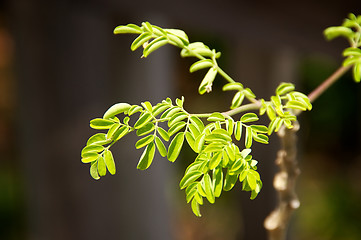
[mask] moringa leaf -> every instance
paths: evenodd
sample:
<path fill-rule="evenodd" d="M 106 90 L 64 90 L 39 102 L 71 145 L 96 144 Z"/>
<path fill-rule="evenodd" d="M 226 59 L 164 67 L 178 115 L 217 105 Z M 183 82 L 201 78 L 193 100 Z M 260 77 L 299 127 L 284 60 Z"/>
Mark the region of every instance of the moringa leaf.
<path fill-rule="evenodd" d="M 156 136 L 155 139 L 155 143 L 158 150 L 162 157 L 168 156 L 167 155 L 167 150 L 162 141 L 159 137 Z"/>
<path fill-rule="evenodd" d="M 121 113 L 126 112 L 130 109 L 131 105 L 127 103 L 118 103 L 112 106 L 104 113 L 103 117 L 104 119 L 108 119 L 112 117 Z"/>
<path fill-rule="evenodd" d="M 170 162 L 174 162 L 177 158 L 183 145 L 185 134 L 184 132 L 179 132 L 173 139 L 169 146 L 168 151 L 167 157 Z"/>
<path fill-rule="evenodd" d="M 155 147 L 154 142 L 150 142 L 147 146 L 143 152 L 143 153 L 141 156 L 137 166 L 137 169 L 144 170 L 148 168 L 151 164 L 153 160 L 155 152 Z"/>
<path fill-rule="evenodd" d="M 104 160 L 107 168 L 110 174 L 114 175 L 116 173 L 116 169 L 114 160 L 113 155 L 111 151 L 107 149 L 107 150 L 104 151 Z"/>
<path fill-rule="evenodd" d="M 103 129 L 107 129 L 111 128 L 111 127 L 114 123 L 113 121 L 105 119 L 99 118 L 97 118 L 90 121 L 90 127 L 94 129 L 102 130 Z"/>
<path fill-rule="evenodd" d="M 142 148 L 143 147 L 147 145 L 151 142 L 153 142 L 153 141 L 155 137 L 154 135 L 149 135 L 137 141 L 135 145 L 136 149 Z"/>

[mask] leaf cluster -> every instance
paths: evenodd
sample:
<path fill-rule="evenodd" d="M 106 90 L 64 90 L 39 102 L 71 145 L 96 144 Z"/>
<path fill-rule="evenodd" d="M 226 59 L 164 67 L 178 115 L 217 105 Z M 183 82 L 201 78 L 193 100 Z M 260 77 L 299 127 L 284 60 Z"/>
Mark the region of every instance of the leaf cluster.
<path fill-rule="evenodd" d="M 343 66 L 352 66 L 353 72 L 353 77 L 356 82 L 360 82 L 361 80 L 361 21 L 361 15 L 356 16 L 351 13 L 344 21 L 341 26 L 335 26 L 325 29 L 324 34 L 329 41 L 337 37 L 342 37 L 346 38 L 349 42 L 350 46 L 343 51 L 343 56 L 347 58 L 343 62 Z"/>
<path fill-rule="evenodd" d="M 192 210 L 196 216 L 201 216 L 200 207 L 206 198 L 211 204 L 224 191 L 230 191 L 238 181 L 242 183 L 242 189 L 251 192 L 251 199 L 255 199 L 262 187 L 262 182 L 257 169 L 257 162 L 250 153 L 254 142 L 268 144 L 270 135 L 283 127 L 292 128 L 298 111 L 311 110 L 312 106 L 307 96 L 295 90 L 294 85 L 289 83 L 281 83 L 270 100 L 258 99 L 252 90 L 235 81 L 218 66 L 217 61 L 221 54 L 200 42 L 190 43 L 188 37 L 182 30 L 174 29 L 164 29 L 144 21 L 140 26 L 131 24 L 116 27 L 113 33 L 118 34 L 129 33 L 138 35 L 130 46 L 132 51 L 142 47 L 143 51 L 142 57 L 147 57 L 154 51 L 167 44 L 181 48 L 180 55 L 184 57 L 194 57 L 199 59 L 191 65 L 189 71 L 193 72 L 203 69 L 208 69 L 198 88 L 198 93 L 203 94 L 212 90 L 212 85 L 217 75 L 222 76 L 227 82 L 221 90 L 235 92 L 231 102 L 229 111 L 208 113 L 194 114 L 188 112 L 183 108 L 184 98 L 176 99 L 174 103 L 168 98 L 155 105 L 147 101 L 143 102 L 139 105 L 131 105 L 127 103 L 118 103 L 109 108 L 101 118 L 96 118 L 90 121 L 90 128 L 106 131 L 96 134 L 89 138 L 81 153 L 82 163 L 90 163 L 90 175 L 95 179 L 105 176 L 107 171 L 111 174 L 115 174 L 116 168 L 110 147 L 132 131 L 140 138 L 135 144 L 135 149 L 143 149 L 136 168 L 143 170 L 149 168 L 157 152 L 162 156 L 173 162 L 177 159 L 185 142 L 197 155 L 195 159 L 187 168 L 179 184 L 180 188 L 185 190 L 187 202 L 191 204 Z M 257 123 L 261 115 L 267 115 L 269 119 L 268 126 Z M 258 114 L 250 110 L 260 110 Z M 245 98 L 249 103 L 245 104 Z"/>

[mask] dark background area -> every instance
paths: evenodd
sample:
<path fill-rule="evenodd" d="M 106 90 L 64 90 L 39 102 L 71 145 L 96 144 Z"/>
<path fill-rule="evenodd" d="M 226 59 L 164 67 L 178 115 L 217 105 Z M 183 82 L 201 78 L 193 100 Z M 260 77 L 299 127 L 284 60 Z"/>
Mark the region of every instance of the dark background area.
<path fill-rule="evenodd" d="M 256 200 L 249 200 L 249 193 L 241 192 L 240 184 L 230 192 L 223 193 L 214 205 L 205 204 L 201 209 L 203 218 L 196 218 L 185 200 L 184 192 L 179 190 L 178 185 L 185 168 L 195 157 L 187 148 L 174 164 L 158 155 L 147 171 L 135 170 L 141 151 L 135 150 L 136 137 L 128 136 L 113 148 L 118 174 L 95 181 L 89 175 L 89 166 L 81 163 L 80 152 L 87 140 L 95 132 L 88 127 L 89 120 L 101 116 L 107 108 L 117 102 L 136 104 L 148 100 L 155 104 L 165 98 L 185 97 L 185 108 L 191 112 L 221 111 L 228 109 L 232 96 L 221 92 L 222 78 L 216 83 L 213 92 L 205 96 L 198 96 L 197 89 L 203 73 L 188 74 L 188 69 L 194 59 L 180 59 L 178 49 L 167 46 L 153 53 L 146 59 L 140 59 L 141 51 L 131 52 L 130 45 L 135 36 L 128 35 L 116 36 L 111 33 L 117 25 L 147 21 L 159 26 L 184 29 L 192 42 L 200 41 L 222 52 L 220 66 L 234 78 L 253 90 L 259 98 L 268 98 L 280 82 L 294 82 L 299 91 L 308 93 L 338 68 L 342 61 L 341 51 L 348 45 L 342 38 L 327 43 L 321 32 L 327 27 L 340 24 L 349 12 L 360 14 L 361 2 L 348 0 L 340 2 L 320 1 L 203 1 L 165 1 L 67 0 L 62 1 L 24 0 L 0 1 L 0 239 L 60 240 L 65 239 L 172 239 L 179 240 L 206 239 L 267 239 L 262 222 L 275 206 L 277 198 L 271 183 L 276 169 L 274 162 L 279 144 L 276 136 L 271 136 L 271 144 L 266 146 L 255 145 L 253 155 L 259 162 L 259 168 L 264 186 Z M 313 104 L 313 110 L 300 116 L 299 155 L 301 174 L 298 180 L 298 192 L 302 206 L 295 212 L 289 231 L 289 239 L 361 239 L 361 153 L 360 149 L 361 127 L 361 85 L 354 83 L 349 72 Z"/>

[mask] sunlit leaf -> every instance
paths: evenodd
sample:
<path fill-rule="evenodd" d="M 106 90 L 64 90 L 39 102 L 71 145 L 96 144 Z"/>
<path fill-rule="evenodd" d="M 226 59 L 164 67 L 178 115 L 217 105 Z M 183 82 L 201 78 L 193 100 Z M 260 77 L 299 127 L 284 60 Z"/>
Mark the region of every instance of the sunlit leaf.
<path fill-rule="evenodd" d="M 114 29 L 113 33 L 116 34 L 125 34 L 123 33 L 132 34 L 140 34 L 142 31 L 140 27 L 136 25 L 132 24 L 129 24 L 125 26 L 118 26 Z"/>
<path fill-rule="evenodd" d="M 199 70 L 206 68 L 209 68 L 213 66 L 213 64 L 212 60 L 208 59 L 202 59 L 204 60 L 200 60 L 192 64 L 190 68 L 190 72 L 192 73 Z"/>
<path fill-rule="evenodd" d="M 104 119 L 108 119 L 114 116 L 124 112 L 127 112 L 131 106 L 130 104 L 126 103 L 118 103 L 112 106 L 104 113 L 103 117 Z"/>
<path fill-rule="evenodd" d="M 114 123 L 113 121 L 105 119 L 99 118 L 97 118 L 90 121 L 90 126 L 91 128 L 100 130 L 103 129 L 107 129 L 111 128 L 111 127 Z"/>
<path fill-rule="evenodd" d="M 145 113 L 141 115 L 139 119 L 138 119 L 134 125 L 134 128 L 137 129 L 138 129 L 144 126 L 149 122 L 152 120 L 152 115 L 149 113 Z"/>
<path fill-rule="evenodd" d="M 167 157 L 169 161 L 174 162 L 177 158 L 183 145 L 185 133 L 183 132 L 179 132 L 174 138 L 170 144 L 169 149 L 168 147 L 168 152 Z"/>
<path fill-rule="evenodd" d="M 151 142 L 153 141 L 155 136 L 153 135 L 149 135 L 137 141 L 135 145 L 136 149 L 142 148 L 143 147 L 147 145 Z"/>
<path fill-rule="evenodd" d="M 241 122 L 246 123 L 255 121 L 259 120 L 258 116 L 256 115 L 258 114 L 252 113 L 247 113 L 243 115 L 240 120 Z"/>
<path fill-rule="evenodd" d="M 142 155 L 141 156 L 137 166 L 138 169 L 143 170 L 147 169 L 151 164 L 153 160 L 155 152 L 155 146 L 154 142 L 150 142 L 145 149 Z"/>
<path fill-rule="evenodd" d="M 131 50 L 134 51 L 148 41 L 153 37 L 151 33 L 147 32 L 145 32 L 143 33 L 136 38 L 131 45 Z"/>
<path fill-rule="evenodd" d="M 92 178 L 96 180 L 100 179 L 98 172 L 98 163 L 97 161 L 93 161 L 91 164 L 90 170 L 90 174 Z"/>
<path fill-rule="evenodd" d="M 147 124 L 137 130 L 136 133 L 138 136 L 142 136 L 150 133 L 155 129 L 155 125 L 153 123 L 149 122 Z"/>
<path fill-rule="evenodd" d="M 116 173 L 116 169 L 114 159 L 111 151 L 107 149 L 107 150 L 104 151 L 104 158 L 106 166 L 110 174 L 114 175 Z"/>
<path fill-rule="evenodd" d="M 180 184 L 180 189 L 184 189 L 185 188 L 189 185 L 195 181 L 201 176 L 204 174 L 200 171 L 196 171 L 198 170 L 189 172 L 181 179 Z"/>
<path fill-rule="evenodd" d="M 99 176 L 105 176 L 106 174 L 106 165 L 103 157 L 99 157 L 97 161 L 98 163 L 98 170 Z"/>
<path fill-rule="evenodd" d="M 167 155 L 167 150 L 162 141 L 159 137 L 156 136 L 155 139 L 155 143 L 158 150 L 162 157 L 168 156 Z"/>
<path fill-rule="evenodd" d="M 207 119 L 207 121 L 224 121 L 225 119 L 224 115 L 218 112 L 215 112 L 211 114 Z"/>

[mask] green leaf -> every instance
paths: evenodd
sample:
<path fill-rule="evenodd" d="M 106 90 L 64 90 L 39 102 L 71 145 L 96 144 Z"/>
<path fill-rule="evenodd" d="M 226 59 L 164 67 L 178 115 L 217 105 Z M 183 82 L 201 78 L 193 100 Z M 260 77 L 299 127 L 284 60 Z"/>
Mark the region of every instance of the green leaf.
<path fill-rule="evenodd" d="M 210 176 L 207 172 L 203 177 L 202 181 L 204 181 L 204 186 L 207 200 L 211 203 L 213 204 L 215 202 L 215 198 L 214 193 L 212 181 Z"/>
<path fill-rule="evenodd" d="M 211 143 L 204 148 L 206 149 L 202 150 L 206 153 L 214 152 L 218 152 L 223 150 L 223 145 L 221 143 L 215 142 L 216 143 Z"/>
<path fill-rule="evenodd" d="M 136 134 L 139 136 L 142 136 L 150 133 L 155 129 L 155 125 L 153 123 L 149 122 L 147 124 L 137 130 Z"/>
<path fill-rule="evenodd" d="M 205 76 L 202 81 L 200 85 L 198 90 L 201 95 L 205 93 L 205 92 L 209 93 L 211 90 L 212 84 L 217 74 L 217 69 L 213 67 L 211 68 L 210 68 Z"/>
<path fill-rule="evenodd" d="M 202 133 L 204 129 L 204 125 L 202 121 L 197 117 L 195 116 L 191 116 L 190 119 L 189 119 L 192 124 L 196 126 L 199 132 Z"/>
<path fill-rule="evenodd" d="M 186 126 L 186 122 L 182 122 L 184 121 L 180 122 L 173 124 L 173 125 L 168 131 L 168 135 L 171 136 L 179 131 Z"/>
<path fill-rule="evenodd" d="M 227 154 L 230 160 L 233 161 L 235 160 L 236 152 L 234 147 L 233 149 L 233 145 L 227 145 L 225 148 Z"/>
<path fill-rule="evenodd" d="M 180 189 L 184 189 L 185 188 L 191 184 L 195 181 L 201 176 L 204 174 L 200 171 L 196 170 L 195 171 L 191 171 L 189 172 L 181 179 L 180 184 Z"/>
<path fill-rule="evenodd" d="M 343 52 L 343 56 L 345 57 L 354 56 L 361 56 L 361 49 L 353 47 L 348 47 L 350 48 L 346 48 Z"/>
<path fill-rule="evenodd" d="M 189 203 L 195 195 L 197 192 L 197 187 L 198 183 L 196 182 L 194 182 L 188 186 L 185 191 L 186 195 L 186 199 L 187 203 Z"/>
<path fill-rule="evenodd" d="M 153 108 L 152 115 L 155 117 L 161 113 L 162 112 L 169 108 L 169 106 L 167 105 L 162 104 L 158 104 Z"/>
<path fill-rule="evenodd" d="M 113 121 L 105 119 L 99 118 L 97 118 L 90 121 L 90 126 L 91 128 L 100 130 L 103 129 L 107 129 L 111 128 L 111 127 L 114 123 Z"/>
<path fill-rule="evenodd" d="M 253 139 L 258 142 L 261 143 L 266 144 L 270 143 L 268 141 L 269 139 L 267 135 L 262 134 L 258 134 L 255 136 L 253 136 Z"/>
<path fill-rule="evenodd" d="M 190 123 L 189 125 L 188 123 L 188 128 L 190 132 L 194 139 L 200 135 L 200 133 L 198 129 L 194 124 Z"/>
<path fill-rule="evenodd" d="M 174 162 L 178 156 L 183 145 L 185 133 L 183 132 L 179 132 L 174 138 L 170 144 L 168 151 L 167 157 L 169 161 Z"/>
<path fill-rule="evenodd" d="M 120 139 L 128 133 L 129 129 L 127 126 L 123 126 L 121 127 L 113 134 L 112 139 L 114 139 L 114 141 L 118 141 Z"/>
<path fill-rule="evenodd" d="M 213 170 L 213 179 L 214 193 L 215 197 L 220 197 L 222 191 L 223 185 L 223 173 L 222 168 L 218 167 Z"/>
<path fill-rule="evenodd" d="M 358 63 L 354 65 L 353 70 L 353 75 L 355 82 L 359 83 L 361 80 L 361 61 L 358 62 Z"/>
<path fill-rule="evenodd" d="M 228 132 L 224 129 L 216 129 L 212 131 L 211 134 L 207 135 L 205 138 L 206 141 L 213 142 L 219 142 L 224 143 L 232 141 L 232 139 Z"/>
<path fill-rule="evenodd" d="M 98 163 L 98 170 L 99 176 L 105 176 L 106 174 L 106 167 L 105 162 L 103 157 L 99 157 L 97 161 Z"/>
<path fill-rule="evenodd" d="M 234 134 L 237 141 L 239 141 L 241 138 L 242 131 L 242 127 L 243 127 L 241 122 L 239 121 L 238 120 L 235 124 L 235 128 L 234 132 L 235 130 Z"/>
<path fill-rule="evenodd" d="M 203 59 L 201 60 L 200 60 L 192 64 L 190 68 L 190 72 L 192 73 L 199 70 L 206 68 L 209 68 L 213 66 L 213 64 L 212 60 L 208 59 Z"/>
<path fill-rule="evenodd" d="M 153 135 L 149 135 L 137 141 L 135 145 L 136 149 L 142 148 L 143 147 L 147 145 L 151 142 L 153 142 L 155 136 Z"/>
<path fill-rule="evenodd" d="M 151 103 L 148 101 L 144 101 L 146 102 L 142 102 L 141 105 L 142 105 L 144 109 L 147 109 L 145 110 L 151 113 L 153 108 Z"/>
<path fill-rule="evenodd" d="M 295 88 L 293 84 L 289 83 L 282 83 L 277 87 L 276 92 L 276 94 L 281 96 L 287 94 L 289 92 L 293 91 Z"/>
<path fill-rule="evenodd" d="M 246 148 L 250 148 L 252 145 L 252 138 L 253 134 L 252 129 L 251 127 L 247 127 L 246 129 L 245 138 L 245 144 Z"/>
<path fill-rule="evenodd" d="M 98 174 L 98 163 L 97 161 L 93 161 L 91 164 L 90 170 L 90 174 L 92 178 L 96 180 L 100 179 L 99 175 Z"/>
<path fill-rule="evenodd" d="M 249 185 L 252 190 L 256 189 L 257 184 L 257 180 L 255 175 L 253 173 L 251 169 L 250 171 L 248 171 L 247 177 L 246 177 L 248 185 Z"/>
<path fill-rule="evenodd" d="M 190 132 L 187 131 L 185 134 L 185 137 L 189 145 L 192 149 L 194 151 L 196 151 L 195 147 L 194 149 L 194 144 L 195 140 L 193 136 Z"/>
<path fill-rule="evenodd" d="M 142 31 L 140 27 L 136 25 L 132 24 L 129 24 L 125 26 L 118 26 L 114 29 L 113 33 L 116 34 L 140 34 Z"/>
<path fill-rule="evenodd" d="M 104 147 L 100 145 L 95 145 L 95 144 L 93 145 L 88 145 L 82 149 L 81 154 L 81 156 L 84 156 L 85 153 L 89 153 L 93 152 L 94 153 L 98 153 L 104 150 Z"/>
<path fill-rule="evenodd" d="M 342 37 L 350 38 L 352 37 L 354 33 L 350 28 L 339 26 L 335 27 L 330 27 L 324 30 L 324 34 L 328 40 L 331 40 L 337 37 L 343 36 Z"/>
<path fill-rule="evenodd" d="M 88 145 L 93 145 L 91 144 L 98 145 L 103 145 L 111 142 L 111 140 L 107 140 L 106 135 L 105 133 L 98 133 L 94 135 L 88 139 L 87 144 Z"/>
<path fill-rule="evenodd" d="M 143 33 L 136 38 L 131 45 L 131 50 L 134 51 L 148 41 L 153 37 L 151 33 L 147 32 L 145 32 Z"/>
<path fill-rule="evenodd" d="M 145 57 L 149 56 L 149 54 L 153 52 L 159 48 L 167 44 L 168 43 L 168 39 L 166 37 L 162 36 L 157 38 L 152 41 L 144 48 L 143 55 Z"/>
<path fill-rule="evenodd" d="M 108 131 L 106 135 L 107 139 L 111 139 L 116 131 L 118 130 L 121 125 L 120 123 L 115 123 L 115 125 L 114 123 Z"/>
<path fill-rule="evenodd" d="M 179 112 L 177 113 L 170 118 L 168 122 L 168 126 L 170 127 L 179 122 L 183 120 L 189 116 L 185 113 L 183 112 Z"/>
<path fill-rule="evenodd" d="M 98 159 L 99 154 L 95 152 L 89 152 L 82 154 L 82 158 L 81 161 L 84 163 L 89 163 L 94 161 Z"/>
<path fill-rule="evenodd" d="M 307 105 L 305 106 L 306 105 L 302 102 L 295 100 L 291 100 L 287 102 L 285 106 L 286 108 L 297 109 L 304 111 L 308 110 L 307 109 Z"/>
<path fill-rule="evenodd" d="M 266 133 L 268 132 L 268 128 L 266 126 L 262 125 L 252 125 L 249 127 L 251 127 L 253 131 L 260 133 Z"/>
<path fill-rule="evenodd" d="M 195 152 L 197 153 L 201 152 L 202 149 L 204 144 L 206 134 L 205 136 L 205 134 L 201 134 L 195 139 L 194 148 L 195 148 Z"/>
<path fill-rule="evenodd" d="M 166 32 L 171 34 L 177 37 L 183 41 L 184 45 L 188 45 L 189 43 L 188 37 L 186 33 L 182 30 L 176 29 L 164 29 Z"/>
<path fill-rule="evenodd" d="M 224 121 L 225 119 L 224 115 L 218 112 L 215 112 L 211 114 L 207 119 L 207 121 Z"/>
<path fill-rule="evenodd" d="M 244 99 L 245 95 L 240 91 L 238 92 L 237 92 L 234 96 L 232 100 L 231 107 L 229 108 L 234 109 L 240 106 L 242 103 Z"/>
<path fill-rule="evenodd" d="M 229 135 L 231 136 L 233 134 L 234 126 L 234 120 L 232 118 L 228 118 L 226 122 L 226 129 Z"/>
<path fill-rule="evenodd" d="M 142 155 L 141 156 L 137 166 L 137 169 L 144 170 L 148 168 L 151 164 L 153 160 L 155 153 L 155 146 L 154 142 L 150 142 L 145 149 Z"/>
<path fill-rule="evenodd" d="M 241 118 L 240 121 L 243 123 L 253 122 L 259 120 L 258 116 L 254 113 L 248 113 L 244 114 Z"/>
<path fill-rule="evenodd" d="M 167 155 L 167 150 L 162 141 L 159 137 L 156 136 L 155 139 L 155 143 L 158 150 L 162 157 L 168 156 Z"/>
<path fill-rule="evenodd" d="M 219 165 L 222 160 L 222 152 L 216 152 L 216 154 L 215 152 L 209 162 L 209 169 L 211 170 L 215 168 Z"/>
<path fill-rule="evenodd" d="M 152 120 L 152 115 L 150 113 L 146 112 L 145 114 L 144 112 L 136 122 L 134 125 L 135 130 L 136 129 L 139 129 L 144 126 L 149 122 Z"/>
<path fill-rule="evenodd" d="M 173 115 L 182 110 L 181 108 L 177 106 L 174 106 L 164 112 L 161 116 L 161 119 L 171 118 Z"/>
<path fill-rule="evenodd" d="M 132 105 L 129 109 L 128 111 L 128 115 L 130 116 L 136 113 L 141 111 L 143 108 L 140 106 L 136 105 Z"/>
<path fill-rule="evenodd" d="M 112 117 L 121 113 L 126 112 L 130 109 L 131 105 L 127 103 L 118 103 L 112 106 L 104 113 L 103 117 L 104 119 L 108 119 Z"/>
<path fill-rule="evenodd" d="M 111 151 L 107 149 L 107 150 L 104 151 L 104 158 L 106 166 L 110 174 L 114 175 L 116 173 L 116 169 L 114 159 Z"/>
<path fill-rule="evenodd" d="M 157 127 L 157 131 L 159 134 L 165 141 L 169 141 L 170 136 L 169 135 L 163 128 L 159 127 Z"/>
<path fill-rule="evenodd" d="M 201 215 L 199 205 L 196 199 L 194 197 L 191 203 L 191 208 L 193 212 L 197 217 L 201 217 Z"/>
<path fill-rule="evenodd" d="M 223 86 L 222 90 L 224 91 L 228 91 L 232 90 L 241 91 L 243 90 L 243 86 L 242 84 L 238 82 L 233 82 L 235 83 L 228 83 Z"/>
<path fill-rule="evenodd" d="M 238 177 L 238 175 L 230 175 L 229 172 L 228 170 L 225 178 L 223 190 L 228 191 L 229 191 L 233 188 L 237 181 Z"/>

